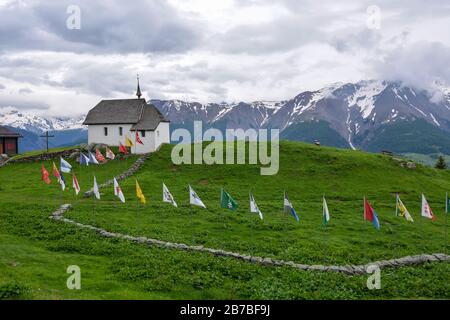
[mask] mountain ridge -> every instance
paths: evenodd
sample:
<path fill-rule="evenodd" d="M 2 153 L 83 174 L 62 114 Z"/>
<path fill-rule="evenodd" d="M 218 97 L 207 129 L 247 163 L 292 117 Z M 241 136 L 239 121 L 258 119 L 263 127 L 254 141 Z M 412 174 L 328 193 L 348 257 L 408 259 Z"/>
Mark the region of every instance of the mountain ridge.
<path fill-rule="evenodd" d="M 413 125 L 418 124 L 422 129 L 414 131 L 431 135 L 430 143 L 438 143 L 434 127 L 446 133 L 450 132 L 450 90 L 440 87 L 438 93 L 427 90 L 414 88 L 397 82 L 370 80 L 363 80 L 355 83 L 335 83 L 317 90 L 301 92 L 291 99 L 279 101 L 271 101 L 204 103 L 192 101 L 149 99 L 172 124 L 172 128 L 191 128 L 194 121 L 201 121 L 208 127 L 214 127 L 220 130 L 241 128 L 245 130 L 250 129 L 271 128 L 280 129 L 281 136 L 290 140 L 301 140 L 311 142 L 315 140 L 321 140 L 334 146 L 342 147 L 342 138 L 346 141 L 347 147 L 354 149 L 361 148 L 372 150 L 371 141 L 376 140 L 375 134 L 392 123 L 408 122 Z M 37 134 L 46 131 L 86 130 L 82 123 L 85 116 L 73 117 L 46 117 L 13 110 L 3 114 L 0 108 L 0 124 L 31 131 Z M 422 119 L 433 128 L 416 121 Z M 331 137 L 338 134 L 341 138 Z"/>

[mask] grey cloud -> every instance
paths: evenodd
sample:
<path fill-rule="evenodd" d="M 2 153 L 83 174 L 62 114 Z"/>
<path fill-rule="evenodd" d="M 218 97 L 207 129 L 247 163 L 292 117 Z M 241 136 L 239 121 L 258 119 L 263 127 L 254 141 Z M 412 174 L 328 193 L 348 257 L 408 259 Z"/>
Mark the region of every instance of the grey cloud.
<path fill-rule="evenodd" d="M 0 90 L 7 89 L 5 88 L 7 87 L 2 84 L 0 84 Z"/>
<path fill-rule="evenodd" d="M 19 88 L 19 93 L 22 94 L 27 94 L 34 93 L 32 92 L 34 91 L 29 88 L 21 88 L 20 90 Z"/>
<path fill-rule="evenodd" d="M 61 85 L 66 88 L 77 90 L 105 97 L 109 97 L 114 92 L 129 93 L 133 90 L 135 83 L 135 70 L 127 70 L 127 64 L 118 62 L 110 63 L 105 62 L 96 64 L 89 62 L 74 62 L 71 66 L 65 73 Z"/>
<path fill-rule="evenodd" d="M 410 85 L 418 88 L 425 89 L 437 83 L 444 86 L 450 87 L 450 64 L 447 62 L 450 61 L 450 47 L 444 45 L 440 43 L 432 42 L 418 42 L 411 44 L 396 48 L 386 54 L 383 58 L 378 60 L 374 64 L 375 71 L 380 79 L 386 80 L 401 81 L 407 85 Z"/>
<path fill-rule="evenodd" d="M 19 110 L 46 110 L 50 108 L 50 107 L 47 103 L 43 102 L 37 102 L 26 100 L 20 98 L 8 97 L 1 97 L 0 95 L 0 107 L 11 107 L 15 108 Z"/>
<path fill-rule="evenodd" d="M 426 42 L 411 44 L 416 35 L 414 28 L 408 32 L 407 25 L 415 26 L 415 21 L 424 21 L 427 26 L 437 18 L 443 19 L 450 16 L 450 3 L 439 0 L 424 4 L 422 0 L 397 1 L 380 0 L 348 1 L 248 0 L 236 1 L 234 10 L 262 5 L 272 5 L 286 9 L 281 14 L 258 24 L 241 21 L 226 31 L 217 33 L 209 30 L 207 19 L 202 20 L 201 15 L 185 14 L 161 0 L 127 2 L 116 0 L 101 2 L 80 0 L 82 30 L 70 30 L 66 28 L 66 7 L 74 2 L 64 0 L 47 2 L 37 0 L 26 6 L 13 5 L 0 8 L 0 76 L 18 83 L 10 86 L 16 94 L 21 87 L 31 87 L 37 94 L 39 86 L 53 87 L 56 93 L 67 91 L 107 98 L 114 96 L 132 97 L 135 91 L 135 73 L 141 72 L 141 87 L 149 98 L 172 98 L 180 95 L 216 97 L 220 100 L 236 96 L 235 90 L 242 96 L 242 88 L 261 92 L 261 99 L 270 98 L 271 89 L 286 98 L 295 95 L 304 86 L 325 84 L 324 81 L 347 81 L 349 72 L 365 79 L 375 76 L 391 80 L 399 80 L 423 87 L 426 82 L 438 81 L 450 84 L 448 67 L 450 39 L 447 30 L 443 30 L 441 44 Z M 384 21 L 380 32 L 374 32 L 366 27 L 364 19 L 366 7 L 373 4 L 380 5 Z M 146 60 L 139 54 L 140 66 L 131 59 L 133 53 L 144 53 Z M 238 99 L 248 100 L 244 95 Z M 360 66 L 368 68 L 359 70 Z"/>
<path fill-rule="evenodd" d="M 50 2 L 37 2 L 32 5 L 22 6 L 16 4 L 0 8 L 0 20 L 2 24 L 0 31 L 0 50 L 13 50 L 28 49 L 61 51 L 111 53 L 144 52 L 184 52 L 194 47 L 201 39 L 201 28 L 184 17 L 179 15 L 176 10 L 162 0 L 147 1 L 141 0 L 126 3 L 122 1 L 97 2 L 85 0 L 76 1 L 81 10 L 81 30 L 69 30 L 66 26 L 66 21 L 69 16 L 66 12 L 67 7 L 74 2 L 65 0 Z"/>
<path fill-rule="evenodd" d="M 222 35 L 215 35 L 212 41 L 217 43 L 217 47 L 219 51 L 231 53 L 247 53 L 259 55 L 275 52 L 281 52 L 297 48 L 308 43 L 324 38 L 325 36 L 321 30 L 315 26 L 310 24 L 308 19 L 304 19 L 299 16 L 291 16 L 288 18 L 281 18 L 274 22 L 268 22 L 255 25 L 241 25 L 233 28 Z"/>
<path fill-rule="evenodd" d="M 340 32 L 336 32 L 336 34 L 330 36 L 330 43 L 337 51 L 344 52 L 349 52 L 363 48 L 367 50 L 374 48 L 383 40 L 380 34 L 371 30 L 367 28 L 363 28 L 359 30 L 351 30 Z"/>
<path fill-rule="evenodd" d="M 13 58 L 4 53 L 5 54 L 0 54 L 0 76 L 6 77 L 18 82 L 31 84 L 33 85 L 48 84 L 53 86 L 58 84 L 48 80 L 48 76 L 47 73 L 56 70 L 58 66 L 58 61 L 52 61 L 44 56 L 40 59 L 39 57 L 35 58 Z"/>

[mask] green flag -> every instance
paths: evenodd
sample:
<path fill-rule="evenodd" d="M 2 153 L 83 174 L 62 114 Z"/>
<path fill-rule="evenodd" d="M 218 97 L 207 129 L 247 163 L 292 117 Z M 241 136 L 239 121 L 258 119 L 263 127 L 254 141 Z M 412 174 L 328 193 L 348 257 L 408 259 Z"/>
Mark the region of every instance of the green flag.
<path fill-rule="evenodd" d="M 234 211 L 236 210 L 238 206 L 236 201 L 223 189 L 221 191 L 221 207 L 224 208 Z"/>

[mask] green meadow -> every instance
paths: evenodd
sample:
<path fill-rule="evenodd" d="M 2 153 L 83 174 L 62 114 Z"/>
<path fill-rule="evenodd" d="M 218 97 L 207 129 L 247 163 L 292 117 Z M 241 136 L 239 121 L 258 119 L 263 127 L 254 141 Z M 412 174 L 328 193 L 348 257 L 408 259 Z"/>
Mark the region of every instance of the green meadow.
<path fill-rule="evenodd" d="M 382 155 L 283 141 L 280 146 L 280 168 L 277 175 L 261 176 L 259 165 L 174 165 L 171 160 L 171 145 L 166 145 L 149 159 L 135 176 L 119 182 L 127 202 L 122 204 L 114 195 L 112 186 L 101 189 L 101 200 L 74 195 L 69 174 L 65 175 L 69 189 L 62 193 L 55 179 L 48 186 L 41 181 L 41 163 L 12 163 L 0 169 L 0 299 L 450 299 L 450 267 L 448 263 L 429 263 L 418 266 L 381 270 L 381 290 L 368 290 L 366 284 L 368 275 L 359 276 L 298 270 L 288 267 L 268 267 L 229 258 L 148 246 L 117 239 L 106 239 L 90 231 L 49 219 L 49 215 L 65 202 L 74 206 L 65 216 L 82 223 L 92 224 L 110 231 L 261 256 L 294 261 L 298 263 L 335 265 L 356 264 L 423 253 L 449 253 L 448 232 L 445 213 L 445 193 L 450 190 L 450 172 L 419 165 L 414 169 L 403 168 L 395 159 Z M 137 157 L 109 161 L 106 165 L 82 167 L 72 162 L 83 192 L 92 187 L 94 173 L 99 184 L 126 170 Z M 68 290 L 66 268 L 77 264 L 81 269 L 81 290 Z M 378 214 L 381 226 L 379 231 L 362 218 L 365 195 Z M 395 196 L 397 192 L 414 219 L 414 224 L 395 215 Z M 222 187 L 239 203 L 236 212 L 220 208 L 220 193 Z M 420 217 L 421 195 L 423 191 L 437 219 L 433 221 Z M 299 224 L 292 216 L 283 212 L 283 191 L 286 191 L 300 218 Z M 208 208 L 189 207 L 189 183 Z M 178 204 L 178 209 L 162 201 L 162 185 L 164 181 Z M 249 194 L 251 190 L 265 220 L 249 212 Z M 331 220 L 325 228 L 322 223 L 322 195 L 327 199 Z M 137 179 L 147 200 L 147 205 L 140 204 L 135 195 L 135 179 Z M 44 162 L 45 166 L 51 175 L 51 162 Z"/>

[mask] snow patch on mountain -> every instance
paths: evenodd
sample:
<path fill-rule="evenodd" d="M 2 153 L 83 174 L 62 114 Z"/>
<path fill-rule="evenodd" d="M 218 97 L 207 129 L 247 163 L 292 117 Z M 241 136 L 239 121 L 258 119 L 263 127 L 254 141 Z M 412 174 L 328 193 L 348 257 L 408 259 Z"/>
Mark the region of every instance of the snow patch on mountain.
<path fill-rule="evenodd" d="M 375 102 L 376 98 L 388 85 L 379 81 L 365 81 L 357 84 L 358 90 L 352 95 L 348 97 L 348 103 L 349 107 L 359 107 L 361 113 L 363 118 L 365 119 L 369 117 L 375 107 Z"/>
<path fill-rule="evenodd" d="M 86 116 L 74 117 L 76 118 L 68 117 L 47 117 L 40 115 L 20 111 L 13 108 L 0 108 L 0 124 L 30 131 L 36 133 L 41 133 L 45 131 L 55 131 L 77 129 L 87 129 L 82 124 Z"/>
<path fill-rule="evenodd" d="M 440 127 L 441 125 L 440 124 L 432 113 L 430 113 L 430 115 L 433 121 L 436 125 Z"/>

